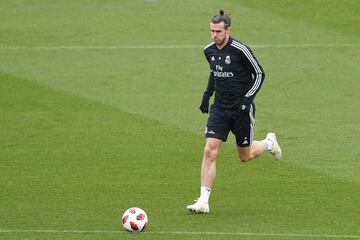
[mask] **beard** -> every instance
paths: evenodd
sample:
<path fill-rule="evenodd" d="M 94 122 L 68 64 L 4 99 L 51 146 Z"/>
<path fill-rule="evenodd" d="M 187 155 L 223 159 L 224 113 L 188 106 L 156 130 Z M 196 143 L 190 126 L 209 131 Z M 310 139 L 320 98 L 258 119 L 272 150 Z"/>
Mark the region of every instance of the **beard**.
<path fill-rule="evenodd" d="M 219 39 L 213 39 L 213 40 L 217 46 L 222 46 L 224 43 L 226 39 L 226 38 L 221 39 L 217 38 Z"/>

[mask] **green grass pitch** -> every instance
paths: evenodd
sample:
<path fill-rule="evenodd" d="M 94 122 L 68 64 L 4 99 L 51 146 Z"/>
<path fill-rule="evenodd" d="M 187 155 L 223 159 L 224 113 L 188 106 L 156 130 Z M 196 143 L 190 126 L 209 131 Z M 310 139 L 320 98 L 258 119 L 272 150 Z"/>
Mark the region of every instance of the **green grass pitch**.
<path fill-rule="evenodd" d="M 0 239 L 277 239 L 360 239 L 360 94 L 359 79 L 360 33 L 359 0 L 269 0 L 265 1 L 191 0 L 98 0 L 59 1 L 35 0 L 0 0 Z M 283 160 L 276 162 L 267 154 L 247 164 L 238 161 L 233 137 L 222 147 L 218 161 L 218 172 L 210 202 L 211 212 L 207 215 L 188 214 L 184 208 L 199 194 L 199 172 L 204 142 L 203 131 L 207 116 L 200 113 L 198 105 L 207 81 L 208 67 L 201 48 L 210 42 L 208 21 L 221 8 L 232 11 L 233 24 L 232 36 L 251 46 L 266 73 L 266 80 L 257 97 L 256 139 L 262 139 L 269 130 L 276 132 L 283 151 Z M 132 206 L 142 207 L 148 214 L 149 224 L 145 232 L 136 235 L 124 231 L 120 223 L 122 212 Z"/>

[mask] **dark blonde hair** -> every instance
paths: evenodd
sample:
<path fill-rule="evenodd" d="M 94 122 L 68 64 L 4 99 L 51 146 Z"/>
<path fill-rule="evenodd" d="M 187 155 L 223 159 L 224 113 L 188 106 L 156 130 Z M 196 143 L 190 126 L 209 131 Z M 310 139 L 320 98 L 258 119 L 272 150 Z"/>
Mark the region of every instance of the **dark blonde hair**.
<path fill-rule="evenodd" d="M 231 26 L 231 18 L 228 16 L 230 16 L 230 12 L 224 13 L 224 11 L 222 8 L 219 12 L 219 15 L 214 16 L 211 20 L 212 23 L 216 24 L 222 22 L 224 22 L 225 28 L 226 29 Z"/>

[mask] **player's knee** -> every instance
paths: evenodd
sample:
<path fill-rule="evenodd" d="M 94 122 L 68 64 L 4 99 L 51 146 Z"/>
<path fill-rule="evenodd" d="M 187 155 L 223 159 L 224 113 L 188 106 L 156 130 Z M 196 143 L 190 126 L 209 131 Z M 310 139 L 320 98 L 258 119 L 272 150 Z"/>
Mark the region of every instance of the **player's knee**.
<path fill-rule="evenodd" d="M 215 160 L 216 152 L 216 148 L 214 146 L 210 145 L 206 145 L 204 151 L 204 155 L 205 159 L 209 161 L 213 161 Z"/>

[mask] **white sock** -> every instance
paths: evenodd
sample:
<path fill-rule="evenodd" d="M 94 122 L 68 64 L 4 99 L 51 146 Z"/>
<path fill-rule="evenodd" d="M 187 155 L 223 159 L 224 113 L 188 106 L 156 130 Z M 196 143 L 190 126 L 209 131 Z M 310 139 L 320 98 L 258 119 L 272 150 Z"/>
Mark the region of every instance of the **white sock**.
<path fill-rule="evenodd" d="M 273 141 L 269 139 L 265 139 L 265 140 L 267 144 L 267 150 L 270 151 L 273 149 L 274 142 Z"/>
<path fill-rule="evenodd" d="M 211 188 L 207 187 L 205 187 L 201 186 L 201 188 L 199 200 L 203 202 L 206 202 L 206 204 L 209 200 L 210 195 L 211 191 Z"/>

